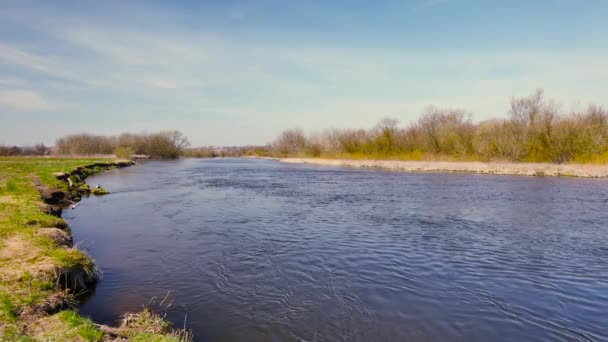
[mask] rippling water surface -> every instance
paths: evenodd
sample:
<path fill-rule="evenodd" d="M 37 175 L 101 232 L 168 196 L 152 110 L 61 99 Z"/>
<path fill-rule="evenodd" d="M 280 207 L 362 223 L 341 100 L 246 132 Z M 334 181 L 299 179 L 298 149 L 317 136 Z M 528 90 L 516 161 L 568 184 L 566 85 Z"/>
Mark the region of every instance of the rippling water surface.
<path fill-rule="evenodd" d="M 135 311 L 154 297 L 163 298 L 170 289 L 168 317 L 179 326 L 185 321 L 200 341 L 301 341 L 494 340 L 608 340 L 608 180 L 512 177 L 453 174 L 414 174 L 302 165 L 287 165 L 272 161 L 240 159 L 187 160 L 148 163 L 95 176 L 88 183 L 99 183 L 113 192 L 109 196 L 86 199 L 76 210 L 65 211 L 76 240 L 92 254 L 104 272 L 104 279 L 80 310 L 96 320 L 113 324 L 122 312 Z"/>

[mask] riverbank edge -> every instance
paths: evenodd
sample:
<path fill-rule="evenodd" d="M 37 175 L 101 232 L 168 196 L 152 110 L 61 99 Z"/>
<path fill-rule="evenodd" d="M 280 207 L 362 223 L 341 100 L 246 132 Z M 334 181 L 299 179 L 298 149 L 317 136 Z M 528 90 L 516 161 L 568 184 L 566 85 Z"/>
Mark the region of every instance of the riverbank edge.
<path fill-rule="evenodd" d="M 84 182 L 88 177 L 117 168 L 123 168 L 137 165 L 132 160 L 117 160 L 119 161 L 100 162 L 79 167 L 67 172 L 57 172 L 52 174 L 55 178 L 65 183 L 67 191 L 44 184 L 40 180 L 34 179 L 34 185 L 39 192 L 43 203 L 41 210 L 46 213 L 62 219 L 62 210 L 76 204 L 84 197 L 96 193 Z M 191 332 L 183 330 L 170 331 L 169 328 L 171 324 L 162 317 L 151 312 L 148 308 L 144 308 L 140 313 L 124 313 L 122 322 L 117 327 L 101 324 L 92 323 L 102 334 L 102 340 L 129 340 L 133 337 L 163 341 L 187 341 L 192 339 Z M 72 235 L 70 227 L 66 223 L 63 230 L 70 239 L 61 248 L 74 248 Z M 96 272 L 96 278 L 84 284 L 85 288 L 79 291 L 89 291 L 95 286 L 101 272 Z M 77 321 L 87 321 L 87 318 L 80 318 L 79 314 L 75 313 Z M 91 256 L 86 254 L 89 261 L 97 266 Z M 66 312 L 60 310 L 59 313 Z M 49 317 L 53 314 L 49 313 Z"/>
<path fill-rule="evenodd" d="M 443 161 L 410 161 L 388 160 L 360 160 L 317 158 L 277 158 L 278 162 L 296 164 L 312 164 L 316 165 L 379 169 L 402 172 L 434 172 L 457 173 L 468 173 L 496 175 L 538 176 L 592 178 L 608 178 L 608 165 L 578 164 L 521 163 L 497 162 L 465 162 Z"/>

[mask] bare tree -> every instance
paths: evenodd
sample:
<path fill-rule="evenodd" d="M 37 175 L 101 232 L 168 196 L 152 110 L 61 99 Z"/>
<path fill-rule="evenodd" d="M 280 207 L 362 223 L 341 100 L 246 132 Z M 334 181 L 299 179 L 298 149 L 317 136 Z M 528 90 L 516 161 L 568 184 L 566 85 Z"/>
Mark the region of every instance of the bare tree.
<path fill-rule="evenodd" d="M 470 119 L 471 115 L 467 111 L 460 109 L 440 109 L 430 105 L 423 113 L 418 122 L 417 128 L 427 137 L 428 147 L 432 152 L 454 154 L 467 155 L 473 153 L 473 140 L 475 132 L 475 128 Z"/>
<path fill-rule="evenodd" d="M 398 120 L 390 118 L 384 118 L 377 123 L 374 129 L 375 137 L 376 150 L 382 154 L 389 155 L 396 153 L 398 149 L 397 142 L 398 134 L 399 130 L 398 125 Z"/>
<path fill-rule="evenodd" d="M 480 156 L 488 160 L 501 160 L 518 161 L 524 158 L 526 154 L 520 153 L 524 150 L 519 149 L 517 139 L 512 133 L 510 122 L 498 119 L 481 122 L 478 126 L 474 140 L 474 144 L 475 152 Z"/>
<path fill-rule="evenodd" d="M 188 138 L 180 131 L 175 130 L 173 131 L 169 131 L 165 133 L 170 142 L 172 146 L 172 155 L 174 159 L 180 156 L 184 149 L 190 145 Z"/>
<path fill-rule="evenodd" d="M 48 153 L 48 149 L 43 143 L 39 143 L 34 146 L 34 150 L 37 155 L 45 155 Z"/>
<path fill-rule="evenodd" d="M 437 108 L 432 106 L 428 106 L 424 111 L 422 115 L 418 121 L 418 127 L 421 132 L 426 135 L 426 136 L 430 142 L 429 147 L 432 152 L 441 152 L 440 139 L 440 135 L 441 123 L 442 119 L 440 110 Z"/>
<path fill-rule="evenodd" d="M 100 154 L 112 154 L 118 147 L 129 148 L 138 154 L 146 154 L 153 158 L 177 158 L 182 154 L 184 149 L 189 145 L 188 139 L 179 131 L 165 131 L 163 132 L 148 134 L 135 134 L 125 133 L 118 136 L 98 136 L 84 133 L 66 136 L 57 140 L 56 145 L 57 152 L 61 154 L 83 155 Z"/>
<path fill-rule="evenodd" d="M 307 140 L 304 134 L 301 129 L 297 128 L 283 131 L 273 144 L 273 149 L 281 155 L 299 154 L 303 153 L 306 147 Z"/>
<path fill-rule="evenodd" d="M 364 151 L 365 145 L 368 138 L 368 134 L 364 130 L 360 129 L 358 130 L 353 129 L 349 130 L 344 130 L 339 132 L 338 139 L 343 152 L 350 154 L 360 153 Z"/>
<path fill-rule="evenodd" d="M 527 97 L 517 98 L 512 98 L 510 114 L 512 129 L 521 150 L 519 153 L 527 156 L 534 161 L 548 159 L 553 160 L 553 124 L 555 119 L 559 114 L 559 107 L 555 102 L 544 100 L 544 93 L 542 89 L 538 89 Z"/>

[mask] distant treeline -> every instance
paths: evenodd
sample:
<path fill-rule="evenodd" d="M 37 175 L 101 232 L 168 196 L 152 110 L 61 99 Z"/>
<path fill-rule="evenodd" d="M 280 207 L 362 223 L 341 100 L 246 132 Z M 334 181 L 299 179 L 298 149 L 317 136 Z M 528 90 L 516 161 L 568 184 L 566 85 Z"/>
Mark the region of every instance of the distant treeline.
<path fill-rule="evenodd" d="M 48 154 L 51 152 L 51 149 L 47 147 L 43 144 L 38 144 L 32 147 L 28 147 L 10 146 L 0 145 L 0 156 L 40 156 Z"/>
<path fill-rule="evenodd" d="M 298 156 L 417 160 L 428 159 L 468 160 L 528 162 L 550 162 L 554 163 L 585 162 L 608 163 L 608 111 L 600 107 L 590 105 L 586 110 L 564 113 L 555 102 L 545 99 L 542 90 L 538 90 L 529 96 L 512 99 L 508 118 L 487 120 L 479 123 L 472 122 L 470 113 L 465 110 L 428 107 L 417 121 L 405 127 L 400 127 L 396 119 L 382 119 L 373 129 L 331 129 L 318 134 L 306 135 L 299 129 L 292 129 L 282 132 L 272 145 L 274 156 Z"/>
<path fill-rule="evenodd" d="M 58 139 L 54 148 L 47 147 L 43 144 L 38 144 L 32 147 L 6 146 L 0 144 L 0 156 L 31 156 L 54 155 L 72 155 L 76 156 L 89 155 L 115 155 L 122 158 L 128 158 L 139 155 L 160 159 L 170 159 L 180 157 L 192 157 L 199 158 L 222 157 L 259 156 L 268 156 L 272 153 L 270 147 L 254 145 L 225 147 L 221 146 L 197 147 L 190 148 L 188 140 L 180 131 L 166 131 L 149 134 L 139 134 L 125 133 L 114 136 L 107 136 L 84 133 L 69 135 Z"/>
<path fill-rule="evenodd" d="M 237 146 L 233 147 L 202 147 L 188 148 L 184 149 L 182 156 L 187 157 L 201 158 L 214 157 L 229 157 L 252 156 L 266 156 L 271 154 L 271 149 L 267 146 Z"/>
<path fill-rule="evenodd" d="M 55 153 L 59 154 L 80 155 L 109 154 L 114 154 L 120 157 L 129 157 L 133 155 L 145 155 L 155 158 L 170 159 L 179 157 L 189 144 L 188 140 L 180 131 L 163 131 L 165 132 L 136 134 L 128 133 L 124 133 L 117 136 L 108 136 L 94 135 L 85 133 L 70 135 L 61 138 L 56 141 L 55 149 Z"/>

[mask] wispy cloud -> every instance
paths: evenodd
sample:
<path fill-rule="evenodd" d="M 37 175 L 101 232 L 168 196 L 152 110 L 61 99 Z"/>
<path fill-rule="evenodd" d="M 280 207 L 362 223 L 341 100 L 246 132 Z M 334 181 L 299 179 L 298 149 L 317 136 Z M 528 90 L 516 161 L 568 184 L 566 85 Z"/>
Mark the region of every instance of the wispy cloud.
<path fill-rule="evenodd" d="M 33 91 L 25 90 L 0 90 L 0 107 L 4 107 L 10 109 L 18 111 L 46 111 L 52 108 L 52 105 L 39 94 Z"/>
<path fill-rule="evenodd" d="M 21 87 L 26 86 L 28 82 L 26 80 L 19 78 L 9 77 L 5 77 L 7 78 L 0 78 L 0 86 L 4 86 Z"/>
<path fill-rule="evenodd" d="M 38 54 L 29 52 L 16 46 L 2 43 L 0 43 L 0 60 L 2 63 L 9 64 L 36 71 L 49 75 L 69 79 L 73 79 L 74 77 L 73 73 L 68 69 L 67 70 L 61 60 L 57 60 L 50 57 L 42 56 Z"/>
<path fill-rule="evenodd" d="M 330 126 L 350 127 L 368 125 L 385 116 L 394 116 L 405 122 L 415 118 L 429 104 L 463 107 L 474 112 L 479 119 L 505 113 L 510 95 L 524 95 L 537 87 L 545 87 L 548 95 L 558 97 L 567 104 L 576 99 L 586 102 L 605 102 L 604 89 L 608 87 L 608 70 L 604 66 L 608 51 L 599 44 L 580 44 L 579 48 L 547 49 L 542 43 L 532 48 L 523 44 L 466 45 L 443 45 L 436 39 L 455 36 L 451 14 L 444 11 L 453 3 L 443 0 L 390 1 L 381 6 L 341 6 L 324 2 L 310 2 L 291 5 L 284 2 L 264 1 L 194 6 L 193 10 L 111 1 L 106 5 L 80 10 L 38 3 L 10 8 L 0 13 L 0 26 L 21 33 L 12 35 L 0 30 L 1 116 L 24 110 L 53 111 L 57 121 L 71 122 L 58 128 L 48 140 L 70 128 L 96 123 L 96 129 L 113 132 L 124 129 L 160 129 L 170 127 L 185 130 L 195 144 L 265 143 L 284 127 L 295 125 L 312 130 Z M 457 37 L 462 44 L 472 42 L 479 32 Z M 315 31 L 312 24 L 329 25 L 337 30 Z M 0 135 L 23 139 L 4 126 Z M 408 18 L 404 17 L 415 7 L 427 7 Z M 268 15 L 275 8 L 281 9 L 282 16 Z"/>

